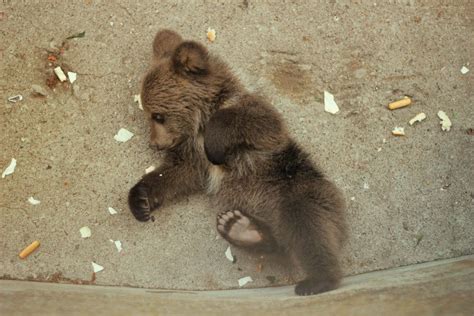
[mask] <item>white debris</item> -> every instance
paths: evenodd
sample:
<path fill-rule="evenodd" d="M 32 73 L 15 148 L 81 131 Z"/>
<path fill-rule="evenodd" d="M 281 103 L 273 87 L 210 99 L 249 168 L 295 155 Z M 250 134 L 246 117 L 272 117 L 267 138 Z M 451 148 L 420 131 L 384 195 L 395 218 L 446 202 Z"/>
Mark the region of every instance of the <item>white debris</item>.
<path fill-rule="evenodd" d="M 355 197 L 354 196 L 350 198 L 351 201 L 355 201 Z"/>
<path fill-rule="evenodd" d="M 440 120 L 441 127 L 443 131 L 449 131 L 452 125 L 451 121 L 444 111 L 439 111 L 437 114 L 441 121 Z"/>
<path fill-rule="evenodd" d="M 8 98 L 9 103 L 10 102 L 15 103 L 23 100 L 23 96 L 21 95 L 15 95 Z"/>
<path fill-rule="evenodd" d="M 462 74 L 465 74 L 469 72 L 469 69 L 467 67 L 463 66 L 460 71 L 461 71 Z"/>
<path fill-rule="evenodd" d="M 225 255 L 228 260 L 232 262 L 234 262 L 234 260 L 235 260 L 230 248 L 229 246 L 225 252 Z"/>
<path fill-rule="evenodd" d="M 418 114 L 409 121 L 409 124 L 412 125 L 416 122 L 420 122 L 424 120 L 426 118 L 426 114 L 424 113 L 420 113 Z"/>
<path fill-rule="evenodd" d="M 77 77 L 77 73 L 73 72 L 67 72 L 68 77 L 71 84 L 72 84 L 76 81 Z"/>
<path fill-rule="evenodd" d="M 213 29 L 209 27 L 207 31 L 207 38 L 210 42 L 214 42 L 216 38 L 216 33 L 215 29 Z"/>
<path fill-rule="evenodd" d="M 363 185 L 363 187 L 365 190 L 369 189 L 369 185 L 366 181 Z"/>
<path fill-rule="evenodd" d="M 156 168 L 156 167 L 152 165 L 152 166 L 149 167 L 145 169 L 145 173 L 147 174 L 154 171 Z"/>
<path fill-rule="evenodd" d="M 377 152 L 381 152 L 382 151 L 382 147 L 378 147 L 380 148 L 377 148 Z"/>
<path fill-rule="evenodd" d="M 94 262 L 92 262 L 93 272 L 96 273 L 101 271 L 104 270 L 104 267 Z"/>
<path fill-rule="evenodd" d="M 402 127 L 396 127 L 392 130 L 392 134 L 395 136 L 405 136 L 404 128 Z"/>
<path fill-rule="evenodd" d="M 114 208 L 110 207 L 108 207 L 108 210 L 111 215 L 117 214 L 117 212 Z"/>
<path fill-rule="evenodd" d="M 133 133 L 123 128 L 122 127 L 114 137 L 115 140 L 119 142 L 126 142 L 131 139 L 134 135 Z"/>
<path fill-rule="evenodd" d="M 33 205 L 37 205 L 40 204 L 40 201 L 35 199 L 35 198 L 31 196 L 31 197 L 28 198 L 28 202 Z"/>
<path fill-rule="evenodd" d="M 114 242 L 114 243 L 116 247 L 118 252 L 121 252 L 122 250 L 122 245 L 121 241 L 117 240 L 115 241 Z"/>
<path fill-rule="evenodd" d="M 335 114 L 339 112 L 339 108 L 334 100 L 334 96 L 330 93 L 326 91 L 324 91 L 324 101 L 325 111 L 332 114 Z"/>
<path fill-rule="evenodd" d="M 141 100 L 140 94 L 136 94 L 138 95 L 134 95 L 134 102 L 137 102 L 138 104 L 139 109 L 142 110 L 143 110 L 143 108 Z"/>
<path fill-rule="evenodd" d="M 82 238 L 89 238 L 91 235 L 91 231 L 89 227 L 85 226 L 81 228 L 80 229 L 80 233 Z"/>
<path fill-rule="evenodd" d="M 59 66 L 55 68 L 54 67 L 54 71 L 60 81 L 63 82 L 67 80 L 67 78 L 60 66 Z"/>
<path fill-rule="evenodd" d="M 116 247 L 118 252 L 121 252 L 123 250 L 121 241 L 118 240 L 114 241 L 113 239 L 109 239 L 110 242 L 115 244 Z"/>
<path fill-rule="evenodd" d="M 47 92 L 44 88 L 39 85 L 34 84 L 32 85 L 31 86 L 31 87 L 34 93 L 36 93 L 38 95 L 47 96 Z"/>
<path fill-rule="evenodd" d="M 14 158 L 13 157 L 8 167 L 4 170 L 2 174 L 2 178 L 5 178 L 5 176 L 10 175 L 15 171 L 16 165 L 16 159 Z"/>
<path fill-rule="evenodd" d="M 253 282 L 253 279 L 249 276 L 241 278 L 238 281 L 240 287 L 244 286 L 245 285 L 250 282 Z"/>

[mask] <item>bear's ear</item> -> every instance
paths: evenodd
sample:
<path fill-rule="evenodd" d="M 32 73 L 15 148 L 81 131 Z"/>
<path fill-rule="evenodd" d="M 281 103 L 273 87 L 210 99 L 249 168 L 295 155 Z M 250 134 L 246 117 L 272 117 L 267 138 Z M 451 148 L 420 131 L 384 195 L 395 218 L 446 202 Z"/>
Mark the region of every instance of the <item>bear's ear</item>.
<path fill-rule="evenodd" d="M 208 60 L 209 58 L 207 49 L 202 45 L 196 42 L 192 41 L 185 41 L 178 46 L 175 51 L 172 57 L 173 65 L 176 71 L 184 74 L 207 75 L 209 68 Z"/>
<path fill-rule="evenodd" d="M 179 34 L 175 32 L 170 30 L 165 29 L 157 32 L 153 44 L 153 51 L 155 59 L 160 59 L 164 57 L 170 57 L 178 46 L 184 41 Z"/>

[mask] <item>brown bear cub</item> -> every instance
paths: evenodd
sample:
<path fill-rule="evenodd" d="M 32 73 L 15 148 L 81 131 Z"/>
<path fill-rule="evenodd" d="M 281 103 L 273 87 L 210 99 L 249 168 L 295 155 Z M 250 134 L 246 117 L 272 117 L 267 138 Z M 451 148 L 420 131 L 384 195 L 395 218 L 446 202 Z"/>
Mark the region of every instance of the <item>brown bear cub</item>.
<path fill-rule="evenodd" d="M 280 115 L 267 101 L 247 91 L 222 61 L 209 53 L 203 45 L 193 41 L 184 41 L 175 31 L 163 30 L 156 34 L 153 46 L 154 56 L 152 67 L 144 79 L 141 95 L 144 109 L 151 124 L 151 144 L 165 153 L 164 161 L 160 168 L 146 175 L 129 191 L 129 206 L 134 216 L 141 221 L 149 221 L 152 211 L 177 198 L 200 192 L 206 192 L 221 212 L 217 216 L 217 231 L 231 244 L 253 251 L 276 252 L 287 255 L 303 268 L 308 277 L 296 285 L 295 292 L 299 295 L 309 295 L 331 290 L 337 287 L 342 275 L 338 258 L 346 235 L 345 204 L 340 192 L 309 159 L 308 155 L 291 138 Z"/>

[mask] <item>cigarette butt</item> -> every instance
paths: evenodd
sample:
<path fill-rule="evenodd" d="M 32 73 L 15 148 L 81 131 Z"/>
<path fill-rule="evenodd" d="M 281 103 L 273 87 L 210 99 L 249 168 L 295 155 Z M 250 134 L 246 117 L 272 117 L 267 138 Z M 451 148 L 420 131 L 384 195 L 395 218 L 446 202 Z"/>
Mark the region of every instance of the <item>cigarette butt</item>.
<path fill-rule="evenodd" d="M 21 259 L 25 259 L 28 256 L 35 250 L 39 247 L 40 244 L 39 241 L 35 241 L 32 243 L 20 252 L 19 256 Z"/>
<path fill-rule="evenodd" d="M 392 110 L 393 110 L 407 106 L 410 104 L 411 104 L 411 100 L 409 97 L 405 97 L 404 99 L 390 103 L 388 106 L 389 109 Z"/>

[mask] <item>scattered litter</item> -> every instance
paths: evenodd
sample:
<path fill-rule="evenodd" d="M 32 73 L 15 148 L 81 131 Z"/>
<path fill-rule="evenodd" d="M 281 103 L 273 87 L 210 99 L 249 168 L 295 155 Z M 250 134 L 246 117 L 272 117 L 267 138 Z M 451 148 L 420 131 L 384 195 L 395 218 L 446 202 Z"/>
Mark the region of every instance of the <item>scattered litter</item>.
<path fill-rule="evenodd" d="M 40 201 L 35 199 L 34 197 L 29 197 L 28 200 L 29 203 L 33 205 L 37 205 L 40 204 Z"/>
<path fill-rule="evenodd" d="M 424 113 L 420 113 L 418 114 L 409 121 L 409 124 L 412 125 L 416 122 L 420 122 L 424 120 L 426 118 L 426 114 Z"/>
<path fill-rule="evenodd" d="M 2 178 L 5 178 L 5 176 L 10 175 L 15 171 L 16 165 L 16 159 L 14 158 L 13 157 L 8 167 L 4 170 L 2 174 Z"/>
<path fill-rule="evenodd" d="M 369 185 L 366 181 L 363 185 L 363 187 L 365 190 L 369 189 Z"/>
<path fill-rule="evenodd" d="M 93 272 L 96 273 L 101 271 L 104 270 L 104 267 L 100 265 L 95 263 L 96 262 L 92 262 Z"/>
<path fill-rule="evenodd" d="M 145 169 L 145 173 L 147 174 L 154 171 L 156 168 L 156 167 L 152 165 L 152 166 L 149 167 Z"/>
<path fill-rule="evenodd" d="M 119 142 L 126 142 L 131 139 L 134 135 L 133 133 L 123 128 L 122 127 L 114 137 L 115 140 Z"/>
<path fill-rule="evenodd" d="M 235 262 L 235 259 L 231 251 L 231 249 L 229 246 L 225 252 L 225 255 L 227 259 L 233 263 Z"/>
<path fill-rule="evenodd" d="M 467 67 L 463 66 L 460 71 L 461 71 L 462 74 L 465 74 L 469 72 L 469 69 Z"/>
<path fill-rule="evenodd" d="M 339 112 L 339 108 L 335 101 L 334 100 L 334 96 L 330 93 L 326 91 L 324 91 L 324 101 L 325 111 L 332 114 L 335 114 Z"/>
<path fill-rule="evenodd" d="M 85 226 L 85 227 L 80 228 L 80 233 L 82 238 L 89 238 L 91 235 L 91 231 L 89 227 Z"/>
<path fill-rule="evenodd" d="M 350 198 L 351 201 L 355 201 L 355 197 L 354 196 Z"/>
<path fill-rule="evenodd" d="M 39 241 L 35 241 L 30 244 L 30 245 L 25 248 L 20 252 L 19 256 L 21 259 L 25 259 L 28 256 L 40 246 L 40 245 Z"/>
<path fill-rule="evenodd" d="M 85 31 L 81 32 L 80 32 L 72 35 L 66 38 L 67 40 L 75 38 L 83 38 L 85 35 Z"/>
<path fill-rule="evenodd" d="M 402 99 L 391 103 L 388 106 L 389 109 L 392 110 L 393 110 L 407 106 L 411 104 L 411 99 L 408 97 L 406 97 Z"/>
<path fill-rule="evenodd" d="M 162 177 L 164 175 L 160 173 L 159 176 Z"/>
<path fill-rule="evenodd" d="M 73 72 L 69 72 L 68 70 L 67 74 L 70 82 L 72 84 L 76 81 L 77 77 L 77 73 Z"/>
<path fill-rule="evenodd" d="M 216 38 L 216 31 L 213 29 L 209 27 L 207 31 L 207 38 L 210 42 L 214 42 Z"/>
<path fill-rule="evenodd" d="M 142 110 L 143 110 L 143 108 L 141 100 L 140 94 L 136 94 L 138 95 L 134 95 L 134 102 L 137 102 L 138 104 L 139 109 Z"/>
<path fill-rule="evenodd" d="M 383 138 L 382 143 L 386 144 L 385 143 L 388 141 L 384 138 Z"/>
<path fill-rule="evenodd" d="M 114 243 L 116 247 L 118 252 L 121 252 L 122 250 L 122 245 L 121 241 L 117 240 L 115 241 L 114 242 Z"/>
<path fill-rule="evenodd" d="M 114 208 L 110 207 L 108 207 L 108 210 L 111 215 L 117 214 L 117 212 Z"/>
<path fill-rule="evenodd" d="M 377 152 L 381 152 L 382 148 L 383 147 L 379 147 L 378 149 L 377 147 Z"/>
<path fill-rule="evenodd" d="M 405 136 L 404 128 L 402 127 L 395 127 L 392 131 L 392 135 L 397 136 Z"/>
<path fill-rule="evenodd" d="M 54 67 L 54 71 L 56 75 L 61 82 L 63 82 L 67 80 L 67 78 L 60 66 L 59 66 L 55 68 Z"/>
<path fill-rule="evenodd" d="M 244 286 L 245 285 L 250 282 L 253 282 L 253 279 L 249 276 L 241 278 L 238 281 L 240 287 Z"/>
<path fill-rule="evenodd" d="M 441 121 L 440 120 L 441 127 L 443 131 L 449 131 L 452 125 L 451 121 L 444 111 L 439 111 L 437 114 Z"/>
<path fill-rule="evenodd" d="M 16 103 L 23 100 L 23 96 L 21 95 L 14 95 L 16 96 L 12 96 L 8 98 L 8 101 L 14 103 Z"/>
<path fill-rule="evenodd" d="M 45 96 L 47 96 L 47 91 L 42 87 L 38 85 L 34 84 L 31 87 L 34 93 L 38 95 Z"/>

